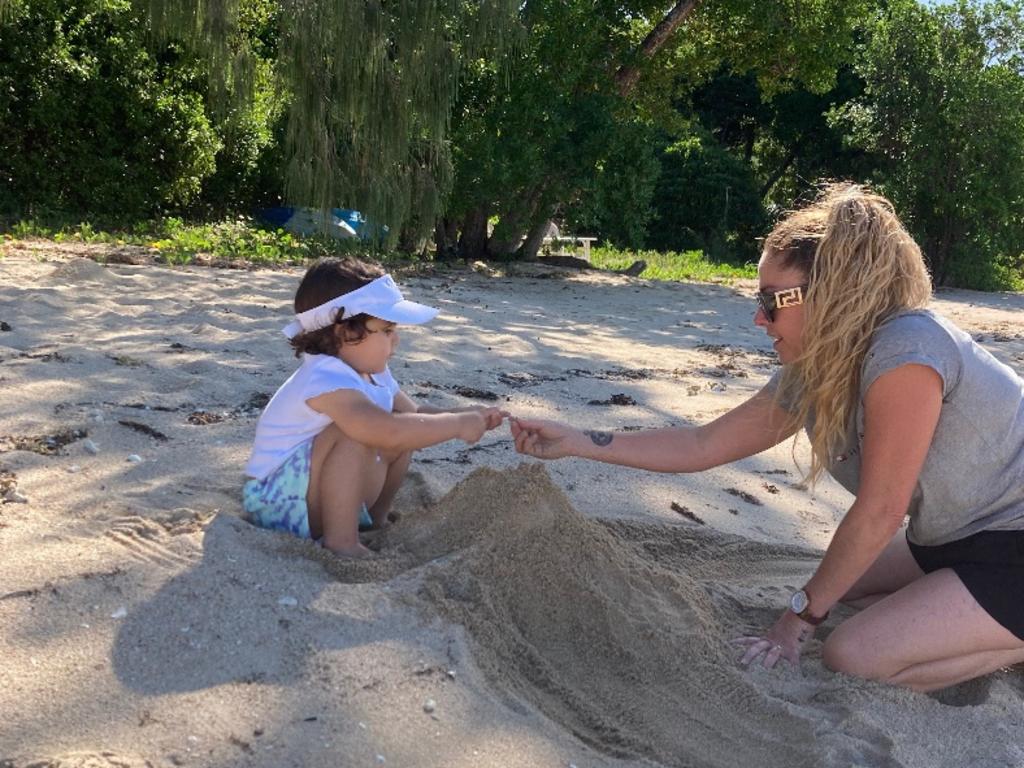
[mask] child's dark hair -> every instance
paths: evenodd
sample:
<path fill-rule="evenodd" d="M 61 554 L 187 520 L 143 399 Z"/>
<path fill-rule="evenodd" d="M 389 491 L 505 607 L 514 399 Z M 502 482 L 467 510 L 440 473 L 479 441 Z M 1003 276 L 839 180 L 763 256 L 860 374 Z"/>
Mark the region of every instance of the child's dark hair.
<path fill-rule="evenodd" d="M 385 270 L 379 265 L 350 258 L 339 258 L 331 257 L 319 260 L 307 270 L 297 289 L 294 304 L 296 314 L 312 309 L 337 297 L 357 289 L 386 274 Z M 289 340 L 297 358 L 304 353 L 337 355 L 338 342 L 333 325 L 318 330 L 301 333 Z M 356 342 L 367 336 L 366 323 L 370 316 L 363 313 L 334 323 L 343 328 L 343 342 Z"/>

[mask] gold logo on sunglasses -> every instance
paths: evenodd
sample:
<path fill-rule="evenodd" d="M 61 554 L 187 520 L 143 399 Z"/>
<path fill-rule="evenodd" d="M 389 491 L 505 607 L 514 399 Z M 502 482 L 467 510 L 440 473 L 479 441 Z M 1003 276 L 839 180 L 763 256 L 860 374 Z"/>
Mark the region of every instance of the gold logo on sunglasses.
<path fill-rule="evenodd" d="M 775 308 L 784 308 L 799 305 L 803 303 L 802 287 L 795 287 L 774 293 Z"/>

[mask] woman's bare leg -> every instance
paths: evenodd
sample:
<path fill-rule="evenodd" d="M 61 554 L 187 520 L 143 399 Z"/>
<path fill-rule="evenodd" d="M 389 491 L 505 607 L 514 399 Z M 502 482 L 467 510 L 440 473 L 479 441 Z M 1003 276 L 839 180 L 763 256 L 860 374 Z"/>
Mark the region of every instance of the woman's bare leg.
<path fill-rule="evenodd" d="M 925 575 L 911 553 L 906 540 L 905 530 L 901 529 L 895 535 L 879 557 L 841 599 L 842 603 L 858 608 L 866 608 Z"/>
<path fill-rule="evenodd" d="M 876 602 L 839 626 L 827 639 L 824 646 L 824 662 L 830 669 L 855 676 L 883 681 L 922 691 L 936 690 L 1024 662 L 1024 641 L 1013 634 L 984 611 L 952 570 L 945 567 L 922 577 Z"/>

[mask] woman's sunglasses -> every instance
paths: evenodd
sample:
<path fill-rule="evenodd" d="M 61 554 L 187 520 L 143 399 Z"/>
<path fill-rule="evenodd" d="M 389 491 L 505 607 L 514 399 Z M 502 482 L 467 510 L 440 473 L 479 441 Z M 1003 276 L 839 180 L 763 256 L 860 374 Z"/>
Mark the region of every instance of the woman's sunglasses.
<path fill-rule="evenodd" d="M 777 291 L 762 290 L 756 293 L 756 299 L 759 307 L 770 322 L 774 322 L 774 313 L 776 309 L 804 304 L 805 293 L 809 286 L 803 285 Z"/>

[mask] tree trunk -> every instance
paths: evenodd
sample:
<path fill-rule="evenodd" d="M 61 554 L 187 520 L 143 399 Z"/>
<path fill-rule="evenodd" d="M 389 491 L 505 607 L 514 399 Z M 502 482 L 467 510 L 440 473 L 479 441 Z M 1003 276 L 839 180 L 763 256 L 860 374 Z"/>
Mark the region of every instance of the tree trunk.
<path fill-rule="evenodd" d="M 760 190 L 760 198 L 765 198 L 772 189 L 778 182 L 795 160 L 799 150 L 801 141 L 797 141 L 793 146 L 784 161 L 768 179 L 762 186 Z"/>
<path fill-rule="evenodd" d="M 525 240 L 519 250 L 518 255 L 519 259 L 528 261 L 536 259 L 546 233 L 551 222 L 550 216 L 554 214 L 558 206 L 553 206 L 547 212 L 548 215 L 539 220 L 531 227 Z"/>
<path fill-rule="evenodd" d="M 488 235 L 487 230 L 489 216 L 487 206 L 480 206 L 469 211 L 463 221 L 462 230 L 458 246 L 458 254 L 466 261 L 486 260 Z"/>
<path fill-rule="evenodd" d="M 508 259 L 513 257 L 519 250 L 524 238 L 530 230 L 538 204 L 543 194 L 545 183 L 543 182 L 521 200 L 518 206 L 502 217 L 494 234 L 488 242 L 488 252 L 493 256 L 500 259 Z"/>
<path fill-rule="evenodd" d="M 614 77 L 621 97 L 625 97 L 629 95 L 640 78 L 640 64 L 644 61 L 650 60 L 666 43 L 695 7 L 700 0 L 679 0 L 659 23 L 654 27 L 641 44 L 633 59 L 636 63 L 620 66 Z"/>
<path fill-rule="evenodd" d="M 396 249 L 402 253 L 411 254 L 419 254 L 424 250 L 430 238 L 418 234 L 412 226 L 404 226 L 400 232 Z"/>
<path fill-rule="evenodd" d="M 445 217 L 440 217 L 435 224 L 434 238 L 435 242 L 435 260 L 442 261 L 446 261 L 454 259 L 457 254 L 456 246 L 457 228 L 457 221 Z"/>

